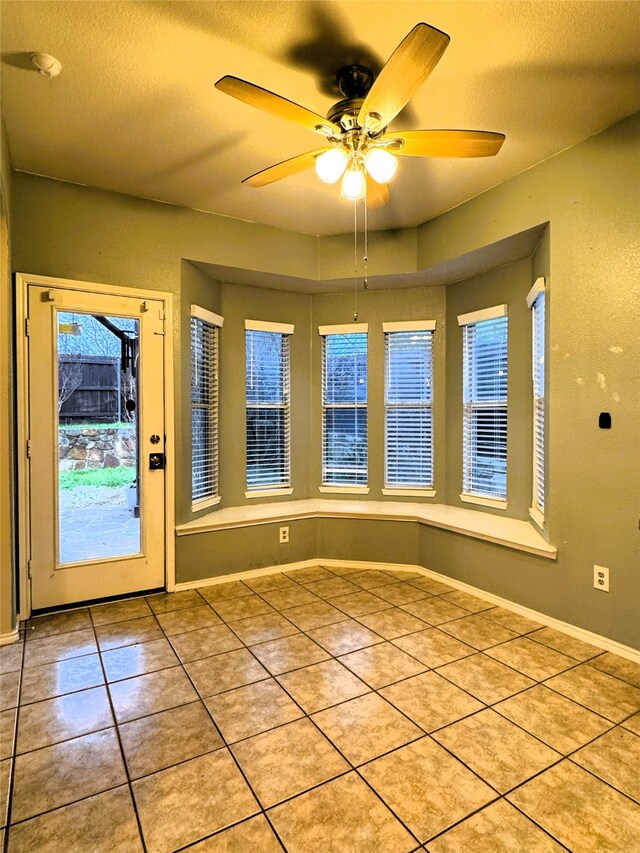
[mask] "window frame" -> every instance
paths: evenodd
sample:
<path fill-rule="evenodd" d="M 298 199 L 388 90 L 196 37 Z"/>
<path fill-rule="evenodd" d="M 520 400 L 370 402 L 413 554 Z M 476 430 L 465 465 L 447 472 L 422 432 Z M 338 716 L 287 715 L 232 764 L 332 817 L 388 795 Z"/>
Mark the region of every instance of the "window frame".
<path fill-rule="evenodd" d="M 544 528 L 546 497 L 546 399 L 546 282 L 544 277 L 539 277 L 534 283 L 526 298 L 527 305 L 531 313 L 532 363 L 532 504 L 529 510 L 530 517 L 540 528 Z M 542 389 L 537 388 L 539 373 L 536 369 L 537 360 L 541 356 L 541 369 Z M 538 499 L 542 494 L 542 506 Z M 537 393 L 541 389 L 541 394 Z"/>
<path fill-rule="evenodd" d="M 219 478 L 219 363 L 220 331 L 224 323 L 223 317 L 198 305 L 192 304 L 190 308 L 190 362 L 191 368 L 190 391 L 191 446 L 191 511 L 196 512 L 219 504 L 221 500 Z M 193 474 L 194 470 L 193 416 L 194 408 L 208 412 L 209 440 L 209 458 L 213 460 L 213 486 L 209 493 L 201 497 L 194 498 Z M 210 401 L 206 403 L 193 403 L 194 322 L 201 325 L 203 335 L 205 327 L 212 329 L 213 355 L 209 368 L 209 393 Z"/>

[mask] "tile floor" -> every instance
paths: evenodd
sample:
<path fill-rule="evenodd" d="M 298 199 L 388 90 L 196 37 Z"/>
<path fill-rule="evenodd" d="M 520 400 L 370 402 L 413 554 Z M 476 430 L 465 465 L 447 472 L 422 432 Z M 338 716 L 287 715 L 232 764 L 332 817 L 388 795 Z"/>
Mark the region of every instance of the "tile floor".
<path fill-rule="evenodd" d="M 577 853 L 640 852 L 640 666 L 431 579 L 408 573 L 316 568 L 108 604 L 32 619 L 22 643 L 1 649 L 0 835 L 8 853 L 167 853 L 184 849 L 197 853 L 409 853 L 538 853 L 567 850 Z"/>

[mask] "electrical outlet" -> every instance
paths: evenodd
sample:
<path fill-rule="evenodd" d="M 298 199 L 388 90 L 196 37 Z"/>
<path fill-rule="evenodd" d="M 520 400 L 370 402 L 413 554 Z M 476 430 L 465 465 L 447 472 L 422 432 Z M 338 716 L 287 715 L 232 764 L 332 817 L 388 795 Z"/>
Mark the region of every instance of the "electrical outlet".
<path fill-rule="evenodd" d="M 594 573 L 593 582 L 594 588 L 604 591 L 609 592 L 609 568 L 597 565 L 593 565 Z"/>
<path fill-rule="evenodd" d="M 279 527 L 279 543 L 284 544 L 289 543 L 289 526 Z"/>

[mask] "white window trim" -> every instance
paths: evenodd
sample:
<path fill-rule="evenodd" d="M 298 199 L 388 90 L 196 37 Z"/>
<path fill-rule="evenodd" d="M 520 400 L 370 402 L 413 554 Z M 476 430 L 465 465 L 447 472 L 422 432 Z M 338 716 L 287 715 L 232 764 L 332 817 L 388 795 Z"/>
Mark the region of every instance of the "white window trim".
<path fill-rule="evenodd" d="M 502 500 L 480 497 L 479 496 L 465 493 L 461 493 L 459 497 L 462 502 L 469 503 L 501 510 L 506 510 L 508 505 L 506 500 Z"/>
<path fill-rule="evenodd" d="M 546 291 L 546 279 L 543 277 L 538 277 L 534 283 L 526 298 L 527 305 L 529 309 L 531 309 L 535 300 L 539 294 Z"/>
<path fill-rule="evenodd" d="M 487 320 L 494 319 L 508 315 L 508 306 L 503 304 L 476 311 L 458 315 L 457 319 L 459 327 Z"/>
<path fill-rule="evenodd" d="M 221 496 L 217 494 L 217 496 L 196 501 L 192 502 L 191 509 L 192 512 L 197 512 L 209 508 L 218 504 L 221 502 Z"/>
<path fill-rule="evenodd" d="M 544 530 L 544 515 L 538 507 L 529 507 L 529 514 L 534 523 L 542 530 Z"/>
<path fill-rule="evenodd" d="M 278 323 L 266 321 L 254 320 L 245 319 L 245 330 L 271 332 L 287 335 L 292 335 L 296 327 L 292 324 Z"/>
<path fill-rule="evenodd" d="M 353 323 L 351 324 L 318 326 L 318 334 L 321 336 L 345 334 L 368 333 L 369 323 Z"/>
<path fill-rule="evenodd" d="M 382 488 L 381 493 L 386 496 L 426 497 L 431 498 L 436 497 L 436 490 L 432 489 L 418 489 L 386 488 Z"/>
<path fill-rule="evenodd" d="M 370 490 L 369 486 L 349 486 L 329 485 L 327 486 L 322 486 L 318 487 L 319 492 L 326 494 L 369 494 Z"/>
<path fill-rule="evenodd" d="M 190 307 L 190 317 L 194 317 L 217 327 L 223 328 L 224 318 L 216 313 L 203 308 L 198 305 L 192 304 Z"/>
<path fill-rule="evenodd" d="M 436 320 L 417 320 L 414 321 L 382 322 L 383 332 L 408 331 L 435 331 L 436 327 Z"/>
<path fill-rule="evenodd" d="M 249 499 L 253 498 L 270 497 L 289 495 L 293 494 L 294 490 L 293 487 L 285 487 L 281 488 L 271 488 L 262 489 L 256 488 L 250 491 L 244 491 L 245 498 Z"/>

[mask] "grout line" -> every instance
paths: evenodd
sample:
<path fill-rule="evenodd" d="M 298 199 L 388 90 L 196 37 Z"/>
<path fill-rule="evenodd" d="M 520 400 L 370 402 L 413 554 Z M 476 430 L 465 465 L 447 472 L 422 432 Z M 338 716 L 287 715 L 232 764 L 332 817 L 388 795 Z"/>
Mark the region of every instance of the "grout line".
<path fill-rule="evenodd" d="M 18 688 L 16 700 L 16 713 L 12 743 L 12 750 L 8 790 L 7 795 L 7 801 L 5 807 L 5 812 L 2 818 L 5 822 L 4 838 L 2 846 L 3 853 L 7 853 L 10 833 L 11 821 L 15 784 L 16 751 L 17 747 L 18 730 L 20 717 L 20 701 L 22 689 L 22 683 L 26 650 L 26 636 L 22 644 L 21 665 L 18 671 Z"/>

